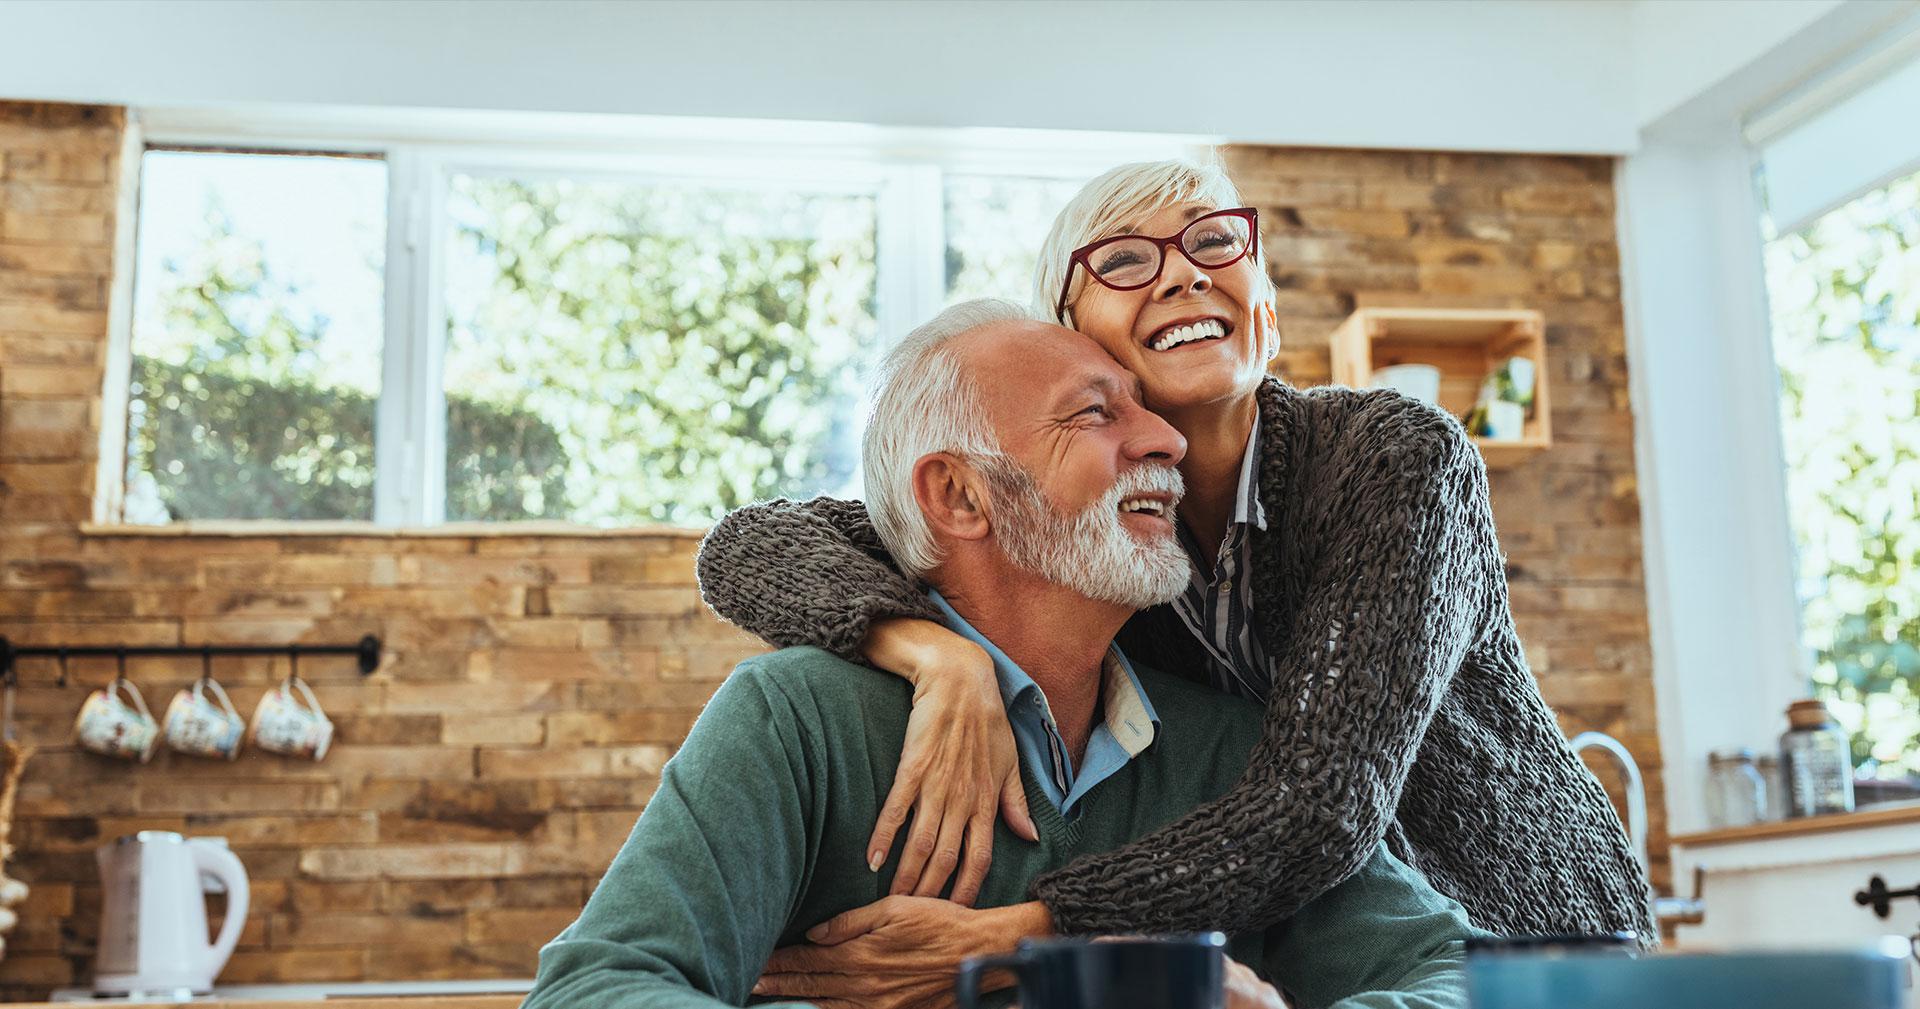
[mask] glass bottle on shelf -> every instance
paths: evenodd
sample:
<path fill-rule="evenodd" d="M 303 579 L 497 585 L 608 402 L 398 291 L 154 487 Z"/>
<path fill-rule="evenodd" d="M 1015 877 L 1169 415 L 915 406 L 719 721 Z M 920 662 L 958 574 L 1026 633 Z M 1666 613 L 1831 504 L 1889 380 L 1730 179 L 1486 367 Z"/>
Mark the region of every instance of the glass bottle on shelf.
<path fill-rule="evenodd" d="M 1787 813 L 1791 818 L 1849 812 L 1855 807 L 1849 742 L 1845 732 L 1832 717 L 1823 703 L 1817 700 L 1793 701 L 1788 710 L 1790 728 L 1781 738 L 1781 762 L 1786 789 Z"/>
<path fill-rule="evenodd" d="M 1755 761 L 1757 770 L 1762 780 L 1766 799 L 1761 816 L 1762 822 L 1777 822 L 1787 818 L 1786 788 L 1784 783 L 1779 755 L 1775 752 L 1759 753 Z"/>
<path fill-rule="evenodd" d="M 1712 752 L 1709 758 L 1709 820 L 1713 830 L 1751 825 L 1760 821 L 1766 808 L 1766 789 L 1752 750 L 1742 748 Z"/>

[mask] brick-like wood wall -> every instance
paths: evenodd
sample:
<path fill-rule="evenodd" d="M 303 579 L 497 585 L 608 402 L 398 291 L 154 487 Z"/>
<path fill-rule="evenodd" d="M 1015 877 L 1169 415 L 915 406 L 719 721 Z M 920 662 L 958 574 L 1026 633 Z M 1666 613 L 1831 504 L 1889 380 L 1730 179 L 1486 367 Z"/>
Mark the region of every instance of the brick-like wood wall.
<path fill-rule="evenodd" d="M 101 414 L 123 110 L 0 102 L 0 632 L 20 643 L 153 643 L 347 641 L 382 634 L 390 654 L 377 674 L 363 680 L 346 660 L 302 664 L 339 728 L 335 751 L 317 766 L 250 751 L 231 765 L 160 753 L 149 766 L 129 766 L 74 749 L 68 731 L 85 692 L 112 677 L 111 662 L 72 663 L 72 685 L 59 689 L 51 663 L 23 661 L 17 711 L 22 738 L 39 746 L 19 796 L 12 870 L 34 889 L 0 966 L 0 998 L 30 998 L 88 979 L 101 900 L 92 848 L 133 829 L 156 828 L 226 836 L 253 877 L 253 910 L 223 982 L 530 976 L 538 947 L 572 919 L 650 794 L 659 771 L 720 677 L 759 644 L 703 612 L 692 581 L 693 534 L 668 529 L 608 535 L 112 535 L 83 529 L 93 503 Z M 1522 632 L 1545 690 L 1570 732 L 1593 726 L 1619 735 L 1646 760 L 1653 810 L 1660 805 L 1608 163 L 1598 159 L 1234 149 L 1229 167 L 1263 213 L 1291 372 L 1299 382 L 1325 381 L 1324 335 L 1355 304 L 1511 304 L 1541 307 L 1549 318 L 1558 446 L 1538 463 L 1494 478 L 1495 501 Z M 219 659 L 215 671 L 245 715 L 285 670 L 284 660 Z M 129 671 L 156 710 L 198 673 L 198 661 L 132 660 Z"/>

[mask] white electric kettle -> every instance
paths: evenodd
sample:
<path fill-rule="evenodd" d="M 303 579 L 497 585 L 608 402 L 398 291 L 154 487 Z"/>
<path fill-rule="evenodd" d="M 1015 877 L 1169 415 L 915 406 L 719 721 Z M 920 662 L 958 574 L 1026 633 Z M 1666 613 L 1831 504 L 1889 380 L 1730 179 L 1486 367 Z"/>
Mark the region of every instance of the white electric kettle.
<path fill-rule="evenodd" d="M 245 921 L 249 903 L 248 877 L 240 860 L 226 848 L 224 838 L 186 838 L 168 831 L 143 831 L 102 846 L 96 851 L 103 888 L 103 914 L 94 983 L 94 994 L 177 999 L 210 992 L 214 979 L 232 954 Z M 216 888 L 208 885 L 208 878 L 227 892 L 226 914 L 219 936 L 210 943 L 203 894 Z"/>

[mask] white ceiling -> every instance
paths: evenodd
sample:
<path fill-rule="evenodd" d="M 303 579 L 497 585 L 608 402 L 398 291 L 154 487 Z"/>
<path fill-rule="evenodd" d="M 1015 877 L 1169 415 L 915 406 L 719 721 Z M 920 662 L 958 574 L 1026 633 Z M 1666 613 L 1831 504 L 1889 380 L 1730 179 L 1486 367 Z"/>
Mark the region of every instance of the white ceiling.
<path fill-rule="evenodd" d="M 160 105 L 294 104 L 704 116 L 934 126 L 1026 127 L 1187 134 L 1250 142 L 1404 148 L 1621 153 L 1634 149 L 1641 126 L 1838 6 L 1877 0 L 1567 0 L 1499 3 L 1444 0 L 1267 3 L 859 2 L 852 0 L 432 3 L 415 0 L 100 0 L 19 0 L 0 5 L 0 97 Z"/>

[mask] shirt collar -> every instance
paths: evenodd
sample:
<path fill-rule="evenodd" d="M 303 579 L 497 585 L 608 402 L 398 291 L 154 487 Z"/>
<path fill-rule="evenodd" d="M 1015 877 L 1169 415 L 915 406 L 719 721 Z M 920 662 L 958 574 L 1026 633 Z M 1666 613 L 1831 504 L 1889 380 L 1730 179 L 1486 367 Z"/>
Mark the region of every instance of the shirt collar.
<path fill-rule="evenodd" d="M 1247 444 L 1243 452 L 1233 522 L 1239 524 L 1251 524 L 1262 531 L 1266 530 L 1266 518 L 1263 504 L 1259 500 L 1257 482 L 1261 421 L 1257 411 Z"/>
<path fill-rule="evenodd" d="M 1110 644 L 1103 660 L 1103 724 L 1129 756 L 1136 756 L 1155 740 L 1159 724 L 1158 716 L 1131 665 L 1117 645 Z M 1052 723 L 1051 710 L 1046 708 L 1044 693 L 1023 669 L 955 610 L 937 590 L 929 588 L 928 596 L 942 612 L 949 628 L 982 647 L 991 657 L 1003 703 L 1011 712 L 1017 702 L 1030 692 L 1040 697 L 1047 722 Z"/>

